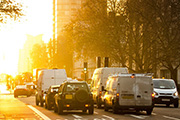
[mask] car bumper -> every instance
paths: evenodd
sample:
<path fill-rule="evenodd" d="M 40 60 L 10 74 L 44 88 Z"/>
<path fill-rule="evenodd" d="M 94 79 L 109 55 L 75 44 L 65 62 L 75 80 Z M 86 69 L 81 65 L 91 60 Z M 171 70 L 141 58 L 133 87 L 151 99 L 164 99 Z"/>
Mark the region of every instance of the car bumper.
<path fill-rule="evenodd" d="M 173 98 L 175 97 L 165 96 L 161 96 L 159 97 L 154 98 L 154 103 L 157 104 L 172 104 L 180 99 L 177 97 Z"/>
<path fill-rule="evenodd" d="M 82 103 L 74 102 L 63 102 L 63 109 L 66 110 L 84 110 L 88 109 L 92 107 L 94 107 L 93 101 L 91 102 Z"/>

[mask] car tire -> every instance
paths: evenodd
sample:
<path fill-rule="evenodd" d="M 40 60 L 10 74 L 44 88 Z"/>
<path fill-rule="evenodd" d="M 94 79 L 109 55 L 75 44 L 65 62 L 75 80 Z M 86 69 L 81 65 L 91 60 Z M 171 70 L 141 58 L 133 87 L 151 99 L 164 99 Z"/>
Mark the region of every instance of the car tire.
<path fill-rule="evenodd" d="M 57 105 L 55 103 L 54 107 L 54 111 L 56 114 L 57 110 Z"/>
<path fill-rule="evenodd" d="M 94 112 L 94 106 L 92 104 L 88 111 L 91 116 Z"/>
<path fill-rule="evenodd" d="M 14 96 L 16 99 L 18 97 L 15 93 Z"/>
<path fill-rule="evenodd" d="M 39 101 L 37 97 L 37 94 L 36 97 L 36 105 L 38 106 L 39 105 Z"/>
<path fill-rule="evenodd" d="M 63 113 L 63 107 L 61 103 L 59 101 L 58 106 L 58 114 L 62 115 Z"/>
<path fill-rule="evenodd" d="M 153 110 L 152 108 L 146 110 L 147 115 L 151 115 L 151 114 Z"/>
<path fill-rule="evenodd" d="M 108 111 L 109 110 L 107 106 L 106 101 L 104 101 L 104 111 Z"/>
<path fill-rule="evenodd" d="M 40 101 L 40 106 L 43 107 L 44 105 L 43 98 L 41 96 Z"/>
<path fill-rule="evenodd" d="M 76 100 L 81 103 L 85 103 L 84 102 L 88 101 L 89 97 L 89 95 L 87 91 L 83 89 L 79 89 L 81 90 L 76 91 L 75 96 Z"/>
<path fill-rule="evenodd" d="M 118 112 L 118 110 L 114 104 L 112 106 L 113 114 L 117 114 Z"/>
<path fill-rule="evenodd" d="M 179 101 L 177 99 L 174 103 L 174 107 L 177 108 L 179 107 Z"/>

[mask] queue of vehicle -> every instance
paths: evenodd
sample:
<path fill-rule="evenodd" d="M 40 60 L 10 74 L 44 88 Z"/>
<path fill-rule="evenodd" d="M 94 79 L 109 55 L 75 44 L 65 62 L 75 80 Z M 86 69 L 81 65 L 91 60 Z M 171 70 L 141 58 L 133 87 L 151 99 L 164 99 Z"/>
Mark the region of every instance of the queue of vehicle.
<path fill-rule="evenodd" d="M 111 108 L 115 114 L 119 111 L 127 110 L 144 111 L 149 115 L 152 113 L 155 104 L 166 104 L 166 106 L 170 106 L 170 104 L 173 104 L 175 108 L 179 107 L 179 99 L 176 84 L 175 86 L 174 80 L 170 79 L 152 79 L 152 74 L 129 74 L 127 68 L 97 68 L 94 72 L 90 86 L 84 81 L 73 80 L 68 78 L 64 69 L 45 69 L 41 70 L 38 79 L 37 83 L 37 87 L 35 95 L 36 99 L 36 105 L 45 106 L 46 109 L 52 109 L 59 114 L 63 114 L 65 110 L 82 110 L 83 113 L 88 111 L 89 115 L 94 113 L 94 103 L 99 109 L 104 104 L 104 110 L 107 111 Z M 20 95 L 18 91 L 18 85 L 14 92 L 14 97 L 18 97 Z M 23 94 L 29 96 L 31 94 L 29 89 L 27 93 L 22 92 Z"/>

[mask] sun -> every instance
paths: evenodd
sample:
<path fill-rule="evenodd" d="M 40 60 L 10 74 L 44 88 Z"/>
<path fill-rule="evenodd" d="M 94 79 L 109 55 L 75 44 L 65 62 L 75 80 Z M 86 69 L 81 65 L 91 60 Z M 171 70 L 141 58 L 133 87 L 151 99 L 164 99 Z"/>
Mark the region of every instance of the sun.
<path fill-rule="evenodd" d="M 43 40 L 47 43 L 52 37 L 52 19 L 53 21 L 52 14 L 52 1 L 50 0 L 33 0 L 27 1 L 21 0 L 17 0 L 15 1 L 23 2 L 23 8 L 25 15 L 17 21 L 12 21 L 6 24 L 0 24 L 0 69 L 0 73 L 5 73 L 13 75 L 18 74 L 18 68 L 19 50 L 24 47 L 23 46 L 27 38 L 26 37 L 27 34 L 34 35 L 43 34 Z"/>

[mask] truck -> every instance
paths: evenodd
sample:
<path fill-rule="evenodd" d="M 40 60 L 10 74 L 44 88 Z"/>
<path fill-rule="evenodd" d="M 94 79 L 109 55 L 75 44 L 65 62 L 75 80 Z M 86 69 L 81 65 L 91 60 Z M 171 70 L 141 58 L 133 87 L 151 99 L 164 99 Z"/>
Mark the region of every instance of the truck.
<path fill-rule="evenodd" d="M 45 69 L 41 70 L 37 79 L 37 90 L 35 95 L 36 99 L 36 105 L 39 105 L 40 102 L 40 106 L 44 106 L 45 98 L 47 92 L 49 87 L 52 85 L 61 85 L 59 84 L 63 83 L 63 81 L 67 80 L 67 75 L 65 69 Z"/>
<path fill-rule="evenodd" d="M 103 68 L 99 68 L 95 69 L 94 73 L 93 73 L 91 85 L 90 88 L 91 86 L 91 91 L 93 94 L 93 98 L 94 102 L 97 106 L 97 108 L 101 108 L 101 107 L 104 103 L 103 97 L 104 95 L 104 91 L 101 90 L 106 86 L 106 82 L 109 76 L 113 74 L 126 73 L 128 73 L 128 69 L 125 67 L 101 67 Z"/>
<path fill-rule="evenodd" d="M 113 113 L 118 113 L 119 110 L 123 111 L 124 110 L 129 110 L 133 109 L 137 111 L 137 112 L 142 111 L 146 111 L 146 112 L 149 116 L 152 112 L 154 107 L 154 99 L 153 86 L 152 75 L 148 74 L 120 74 L 116 75 L 113 75 L 108 77 L 107 83 L 105 88 L 104 91 L 106 91 L 104 95 L 104 110 L 107 111 L 110 109 L 114 110 L 113 111 Z"/>

